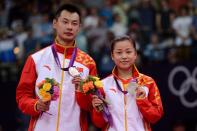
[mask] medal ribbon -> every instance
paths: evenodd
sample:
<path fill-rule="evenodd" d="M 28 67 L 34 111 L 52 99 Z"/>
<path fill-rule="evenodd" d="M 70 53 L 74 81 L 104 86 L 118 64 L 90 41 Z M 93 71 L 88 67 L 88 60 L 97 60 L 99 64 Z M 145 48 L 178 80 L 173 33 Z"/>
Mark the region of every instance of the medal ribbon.
<path fill-rule="evenodd" d="M 113 126 L 113 122 L 112 117 L 108 109 L 104 103 L 101 105 L 103 106 L 103 110 L 102 111 L 103 117 L 105 121 L 110 123 L 110 126 Z M 93 94 L 98 96 L 100 100 L 102 98 L 101 93 L 97 91 L 93 93 Z"/>
<path fill-rule="evenodd" d="M 115 77 L 114 75 L 114 79 L 116 83 L 116 85 L 119 91 L 121 91 L 124 95 L 128 93 L 128 91 L 123 91 L 120 86 L 116 78 Z M 130 81 L 134 82 L 137 82 L 137 79 L 133 79 Z"/>
<path fill-rule="evenodd" d="M 76 56 L 77 52 L 77 48 L 75 47 L 70 60 L 69 65 L 67 68 L 62 68 L 60 62 L 57 52 L 55 46 L 55 42 L 51 47 L 53 54 L 54 57 L 57 64 L 60 69 L 64 71 L 68 71 L 69 68 L 73 66 Z"/>

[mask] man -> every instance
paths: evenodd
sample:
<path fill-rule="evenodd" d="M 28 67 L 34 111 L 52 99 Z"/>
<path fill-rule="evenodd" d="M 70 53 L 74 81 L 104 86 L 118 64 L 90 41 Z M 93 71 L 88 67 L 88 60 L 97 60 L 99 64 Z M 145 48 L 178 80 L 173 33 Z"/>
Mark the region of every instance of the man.
<path fill-rule="evenodd" d="M 79 30 L 80 26 L 80 13 L 77 7 L 73 5 L 67 4 L 61 6 L 57 11 L 55 17 L 53 21 L 53 26 L 56 31 L 56 37 L 52 46 L 49 46 L 39 51 L 34 54 L 29 56 L 24 67 L 21 77 L 20 81 L 16 90 L 16 99 L 18 106 L 22 112 L 31 115 L 31 119 L 29 127 L 29 131 L 62 131 L 62 130 L 66 131 L 73 130 L 71 131 L 87 130 L 87 122 L 85 110 L 89 108 L 91 104 L 88 100 L 88 95 L 86 96 L 77 90 L 80 80 L 85 78 L 89 75 L 97 75 L 96 70 L 96 66 L 94 60 L 89 56 L 85 53 L 76 48 L 77 44 L 76 45 L 75 39 Z M 37 85 L 47 77 L 56 79 L 57 82 L 60 83 L 60 94 L 59 98 L 55 101 L 51 101 L 45 102 L 38 98 L 38 96 L 35 91 Z M 72 76 L 72 72 L 68 72 L 68 67 L 76 67 L 73 69 L 77 69 L 80 75 Z M 79 99 L 83 97 L 83 100 Z"/>

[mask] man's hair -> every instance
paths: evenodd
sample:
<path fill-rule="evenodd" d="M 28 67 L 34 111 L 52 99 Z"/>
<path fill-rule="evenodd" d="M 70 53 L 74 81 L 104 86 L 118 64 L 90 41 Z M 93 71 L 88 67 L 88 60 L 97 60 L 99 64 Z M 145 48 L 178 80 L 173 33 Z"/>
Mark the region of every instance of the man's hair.
<path fill-rule="evenodd" d="M 64 4 L 60 6 L 57 10 L 55 14 L 55 19 L 58 20 L 59 16 L 60 16 L 62 11 L 65 10 L 71 13 L 77 13 L 79 16 L 80 22 L 81 20 L 81 15 L 80 10 L 76 5 L 70 4 Z"/>

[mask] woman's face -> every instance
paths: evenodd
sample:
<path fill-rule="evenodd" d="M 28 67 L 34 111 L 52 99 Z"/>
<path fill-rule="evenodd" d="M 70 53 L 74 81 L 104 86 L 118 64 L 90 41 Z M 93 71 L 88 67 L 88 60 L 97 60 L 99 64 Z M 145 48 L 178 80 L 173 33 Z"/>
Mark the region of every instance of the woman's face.
<path fill-rule="evenodd" d="M 113 52 L 111 54 L 112 59 L 118 68 L 123 70 L 127 70 L 131 68 L 131 67 L 134 63 L 136 59 L 137 55 L 137 53 L 131 42 L 132 41 L 126 40 L 122 40 L 124 41 L 119 41 L 115 43 Z"/>

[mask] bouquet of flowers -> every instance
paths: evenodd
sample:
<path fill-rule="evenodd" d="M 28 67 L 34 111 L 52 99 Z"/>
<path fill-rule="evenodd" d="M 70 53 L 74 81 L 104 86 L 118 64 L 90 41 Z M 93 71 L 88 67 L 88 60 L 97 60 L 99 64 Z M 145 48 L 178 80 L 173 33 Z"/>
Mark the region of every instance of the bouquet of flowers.
<path fill-rule="evenodd" d="M 55 79 L 45 78 L 45 80 L 44 80 L 36 86 L 39 87 L 36 90 L 37 94 L 41 100 L 42 99 L 44 101 L 53 101 L 57 100 L 60 94 L 59 82 L 58 84 Z"/>
<path fill-rule="evenodd" d="M 103 82 L 97 77 L 92 76 L 88 76 L 84 81 L 83 79 L 80 83 L 80 87 L 82 88 L 80 88 L 82 93 L 87 94 L 91 93 L 91 94 L 99 96 L 97 97 L 102 100 L 104 104 L 101 105 L 97 107 L 98 112 L 99 111 L 102 111 L 103 116 L 106 122 L 110 122 L 111 126 L 113 122 L 112 123 L 112 118 L 110 113 L 106 106 L 110 104 L 102 97 L 100 92 L 97 90 L 103 87 Z"/>
<path fill-rule="evenodd" d="M 98 93 L 98 89 L 102 87 L 103 87 L 103 85 L 102 81 L 99 81 L 101 80 L 97 77 L 92 76 L 88 76 L 86 79 L 81 81 L 80 84 L 81 88 L 81 92 L 85 94 L 89 94 L 90 93 L 94 95 L 97 95 L 99 98 L 100 99 L 107 105 L 109 105 L 109 103 L 102 97 L 101 96 L 99 91 Z M 104 110 L 103 109 L 103 106 L 99 106 L 98 109 L 100 111 Z"/>

